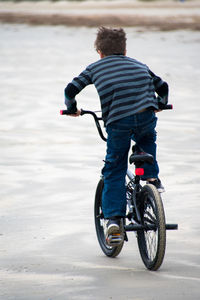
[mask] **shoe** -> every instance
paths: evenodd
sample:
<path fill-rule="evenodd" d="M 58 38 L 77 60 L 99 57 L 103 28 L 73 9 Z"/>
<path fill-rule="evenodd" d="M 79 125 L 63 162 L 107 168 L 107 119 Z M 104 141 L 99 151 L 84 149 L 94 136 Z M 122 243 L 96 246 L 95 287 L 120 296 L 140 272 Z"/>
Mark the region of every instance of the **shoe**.
<path fill-rule="evenodd" d="M 115 234 L 120 233 L 120 219 L 109 219 L 107 225 L 107 235 L 108 235 L 112 234 L 117 233 Z"/>
<path fill-rule="evenodd" d="M 122 221 L 121 219 L 109 219 L 106 225 L 106 241 L 109 246 L 117 246 L 121 244 L 124 240 L 123 228 Z"/>
<path fill-rule="evenodd" d="M 152 181 L 148 181 L 145 183 L 154 185 L 157 189 L 159 193 L 161 193 L 165 192 L 165 189 L 161 182 L 159 178 L 155 179 L 157 180 Z"/>

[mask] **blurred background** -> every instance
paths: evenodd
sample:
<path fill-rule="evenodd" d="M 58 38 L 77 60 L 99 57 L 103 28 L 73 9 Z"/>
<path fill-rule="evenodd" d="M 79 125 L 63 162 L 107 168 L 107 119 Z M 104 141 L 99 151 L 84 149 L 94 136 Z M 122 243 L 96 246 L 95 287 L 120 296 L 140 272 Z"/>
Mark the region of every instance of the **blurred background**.
<path fill-rule="evenodd" d="M 183 1 L 160 0 L 156 1 L 101 1 L 0 1 L 0 102 L 1 106 L 0 131 L 0 298 L 4 300 L 61 299 L 194 299 L 199 299 L 200 264 L 199 252 L 200 246 L 199 192 L 200 156 L 200 106 L 199 102 L 200 62 L 200 1 L 187 0 Z M 93 203 L 96 186 L 99 179 L 105 153 L 105 144 L 98 136 L 92 119 L 86 116 L 73 119 L 59 115 L 59 110 L 64 108 L 64 87 L 89 64 L 99 59 L 93 45 L 99 25 L 123 27 L 127 34 L 127 55 L 137 59 L 148 65 L 151 70 L 168 82 L 170 89 L 169 103 L 174 105 L 174 111 L 166 111 L 158 114 L 158 158 L 160 166 L 160 176 L 166 189 L 163 199 L 167 222 L 179 224 L 179 231 L 167 233 L 167 246 L 165 260 L 159 272 L 152 273 L 145 270 L 139 256 L 135 235 L 129 235 L 129 242 L 125 244 L 122 254 L 116 259 L 109 259 L 104 256 L 98 245 L 94 228 L 93 215 Z M 89 86 L 77 97 L 78 107 L 93 110 L 99 110 L 101 106 L 94 86 Z"/>

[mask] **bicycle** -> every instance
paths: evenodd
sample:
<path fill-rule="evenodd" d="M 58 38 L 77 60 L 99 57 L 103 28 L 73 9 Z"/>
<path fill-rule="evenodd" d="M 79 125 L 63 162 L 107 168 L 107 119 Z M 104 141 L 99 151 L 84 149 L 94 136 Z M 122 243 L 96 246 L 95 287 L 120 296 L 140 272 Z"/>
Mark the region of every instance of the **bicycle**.
<path fill-rule="evenodd" d="M 127 232 L 133 231 L 137 233 L 137 239 L 139 251 L 143 262 L 147 269 L 154 271 L 158 270 L 162 263 L 164 258 L 166 245 L 166 230 L 173 230 L 178 229 L 178 224 L 166 224 L 165 219 L 165 214 L 161 196 L 154 185 L 150 184 L 141 185 L 141 177 L 145 171 L 142 167 L 145 162 L 149 163 L 153 163 L 153 156 L 145 152 L 136 145 L 132 146 L 132 152 L 129 158 L 129 163 L 135 165 L 135 176 L 130 169 L 127 170 L 126 181 L 126 195 L 127 207 L 126 216 L 123 220 L 124 234 L 124 240 L 121 244 L 112 246 L 112 239 L 109 246 L 107 243 L 104 230 L 106 221 L 103 214 L 102 207 L 102 194 L 104 183 L 103 177 L 99 181 L 96 190 L 94 206 L 94 216 L 96 232 L 99 244 L 105 255 L 109 257 L 116 257 L 121 251 L 124 245 L 124 241 L 128 241 L 128 237 Z M 95 112 L 81 109 L 81 115 L 89 114 L 93 116 L 98 132 L 102 140 L 106 141 L 106 138 L 103 133 L 99 122 L 103 118 L 98 117 Z M 67 110 L 60 110 L 61 115 L 69 114 Z M 164 109 L 172 109 L 172 105 L 166 105 Z"/>

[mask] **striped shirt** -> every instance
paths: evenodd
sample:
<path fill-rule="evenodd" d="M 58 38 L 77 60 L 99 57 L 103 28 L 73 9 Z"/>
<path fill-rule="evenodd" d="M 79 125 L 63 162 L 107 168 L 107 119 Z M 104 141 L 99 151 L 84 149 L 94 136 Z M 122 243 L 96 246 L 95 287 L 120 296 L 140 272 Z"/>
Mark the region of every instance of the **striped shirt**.
<path fill-rule="evenodd" d="M 79 92 L 89 84 L 94 84 L 96 88 L 100 98 L 102 113 L 102 118 L 105 124 L 105 125 L 136 113 L 144 109 L 151 107 L 154 109 L 158 109 L 158 102 L 155 93 L 164 83 L 161 78 L 152 73 L 146 65 L 136 60 L 123 55 L 111 55 L 99 60 L 96 62 L 89 65 L 79 76 L 74 78 L 72 82 L 66 87 L 65 92 L 66 101 L 65 102 L 67 106 Z"/>

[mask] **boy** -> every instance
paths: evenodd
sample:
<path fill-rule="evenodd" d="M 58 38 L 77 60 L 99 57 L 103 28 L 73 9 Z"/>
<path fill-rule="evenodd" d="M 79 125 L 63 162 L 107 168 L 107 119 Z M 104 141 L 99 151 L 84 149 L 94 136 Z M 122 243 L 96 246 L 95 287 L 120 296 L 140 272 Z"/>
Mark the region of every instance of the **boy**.
<path fill-rule="evenodd" d="M 126 198 L 125 179 L 127 168 L 127 162 L 131 139 L 135 141 L 140 148 L 154 156 L 154 165 L 144 164 L 144 174 L 142 179 L 155 185 L 160 192 L 165 191 L 158 176 L 159 170 L 156 158 L 156 132 L 155 130 L 157 119 L 154 112 L 159 110 L 158 99 L 161 103 L 166 104 L 168 97 L 168 87 L 167 83 L 150 71 L 147 66 L 136 60 L 126 56 L 126 35 L 123 29 L 116 29 L 100 27 L 98 31 L 95 43 L 96 49 L 100 56 L 100 60 L 91 64 L 65 88 L 65 103 L 72 116 L 79 116 L 81 111 L 77 109 L 75 97 L 83 88 L 90 84 L 94 84 L 100 97 L 102 116 L 107 132 L 107 152 L 104 167 L 102 171 L 104 179 L 104 188 L 102 198 L 102 205 L 104 218 L 108 219 L 106 235 L 119 234 L 123 235 L 121 231 L 121 219 L 126 215 Z M 156 91 L 158 97 L 154 96 Z"/>

